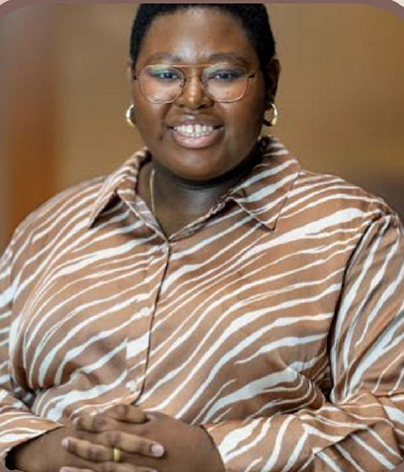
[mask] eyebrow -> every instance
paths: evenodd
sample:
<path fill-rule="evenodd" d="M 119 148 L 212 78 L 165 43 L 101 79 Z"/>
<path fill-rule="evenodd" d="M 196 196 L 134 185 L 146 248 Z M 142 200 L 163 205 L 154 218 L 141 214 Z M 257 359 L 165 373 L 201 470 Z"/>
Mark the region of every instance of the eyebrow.
<path fill-rule="evenodd" d="M 150 56 L 147 61 L 149 63 L 156 61 L 163 60 L 168 60 L 177 62 L 181 62 L 181 61 L 180 57 L 169 53 L 157 53 Z"/>
<path fill-rule="evenodd" d="M 210 55 L 208 59 L 211 60 L 221 61 L 224 60 L 231 60 L 245 64 L 246 64 L 246 61 L 243 57 L 236 53 L 232 52 L 227 52 L 229 53 L 217 53 Z"/>
<path fill-rule="evenodd" d="M 214 61 L 226 61 L 230 60 L 242 63 L 243 65 L 247 64 L 246 60 L 241 56 L 236 53 L 232 52 L 225 52 L 221 53 L 215 53 L 208 56 L 203 60 Z M 156 61 L 165 60 L 172 61 L 179 64 L 183 62 L 180 56 L 174 54 L 161 52 L 163 53 L 156 53 L 149 57 L 147 63 L 151 63 Z"/>

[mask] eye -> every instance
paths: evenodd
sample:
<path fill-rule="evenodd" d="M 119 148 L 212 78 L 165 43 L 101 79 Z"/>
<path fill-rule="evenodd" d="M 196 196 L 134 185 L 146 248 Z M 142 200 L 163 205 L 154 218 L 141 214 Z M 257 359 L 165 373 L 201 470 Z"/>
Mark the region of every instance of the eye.
<path fill-rule="evenodd" d="M 161 82 L 166 83 L 177 81 L 181 81 L 182 77 L 181 72 L 174 68 L 168 67 L 155 66 L 151 66 L 147 68 L 147 76 L 151 79 L 157 80 Z"/>
<path fill-rule="evenodd" d="M 214 67 L 206 69 L 204 74 L 206 79 L 210 81 L 226 82 L 230 82 L 235 81 L 246 75 L 245 71 L 243 69 L 232 66 L 214 66 Z"/>
<path fill-rule="evenodd" d="M 234 80 L 240 77 L 240 73 L 237 71 L 232 71 L 226 70 L 228 71 L 219 71 L 212 76 L 211 78 L 213 78 L 221 80 L 225 80 L 229 81 L 230 80 Z"/>

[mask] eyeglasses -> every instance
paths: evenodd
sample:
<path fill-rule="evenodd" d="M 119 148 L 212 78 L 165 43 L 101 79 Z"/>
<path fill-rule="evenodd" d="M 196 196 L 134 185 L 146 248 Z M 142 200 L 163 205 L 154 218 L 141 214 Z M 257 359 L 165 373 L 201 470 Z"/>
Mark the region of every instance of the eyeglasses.
<path fill-rule="evenodd" d="M 246 93 L 250 79 L 256 76 L 255 72 L 248 73 L 243 66 L 226 63 L 216 63 L 218 64 L 200 65 L 179 65 L 159 64 L 149 65 L 142 69 L 138 74 L 134 74 L 133 78 L 138 81 L 141 93 L 147 100 L 153 103 L 173 103 L 182 93 L 189 75 L 184 72 L 189 68 L 200 69 L 198 76 L 202 87 L 205 94 L 215 101 L 227 103 L 234 102 L 243 98 Z"/>

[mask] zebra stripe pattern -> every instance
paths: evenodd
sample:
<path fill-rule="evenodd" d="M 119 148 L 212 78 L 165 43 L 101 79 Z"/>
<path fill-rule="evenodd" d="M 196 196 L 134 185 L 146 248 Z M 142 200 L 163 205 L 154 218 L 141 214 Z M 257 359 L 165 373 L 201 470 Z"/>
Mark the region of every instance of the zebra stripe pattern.
<path fill-rule="evenodd" d="M 35 211 L 18 227 L 0 263 L 0 452 L 2 457 L 14 446 L 58 427 L 84 412 L 100 412 L 119 402 L 135 404 L 147 410 L 159 411 L 205 428 L 216 444 L 228 472 L 356 471 L 377 472 L 394 469 L 402 460 L 404 445 L 404 240 L 402 226 L 396 214 L 382 200 L 337 177 L 307 172 L 274 137 L 260 139 L 262 158 L 247 177 L 224 195 L 206 215 L 166 239 L 147 205 L 136 193 L 139 170 L 150 157 L 147 148 L 138 152 L 107 178 L 93 179 L 62 192 Z"/>

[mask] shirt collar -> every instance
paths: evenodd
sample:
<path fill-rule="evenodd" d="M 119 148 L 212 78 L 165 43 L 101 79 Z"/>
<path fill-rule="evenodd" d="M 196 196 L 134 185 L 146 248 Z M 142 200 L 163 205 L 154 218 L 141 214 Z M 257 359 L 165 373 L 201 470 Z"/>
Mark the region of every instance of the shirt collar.
<path fill-rule="evenodd" d="M 297 160 L 291 156 L 287 149 L 274 137 L 264 136 L 259 139 L 258 145 L 262 158 L 255 166 L 247 177 L 226 193 L 209 213 L 211 215 L 223 208 L 227 201 L 232 200 L 238 204 L 248 214 L 271 230 L 274 229 L 288 195 L 300 171 L 300 167 Z M 124 194 L 127 199 L 133 202 L 136 198 L 136 187 L 140 168 L 143 162 L 151 157 L 147 148 L 143 148 L 132 156 L 114 172 L 106 178 L 93 205 L 89 220 L 90 228 L 112 200 Z"/>
<path fill-rule="evenodd" d="M 271 136 L 265 136 L 260 138 L 259 145 L 262 158 L 260 162 L 255 166 L 249 176 L 232 190 L 229 193 L 227 198 L 232 199 L 251 216 L 271 230 L 275 229 L 276 223 L 281 213 L 290 191 L 294 184 L 301 170 L 299 163 L 277 139 Z"/>
<path fill-rule="evenodd" d="M 111 174 L 106 178 L 93 204 L 88 224 L 91 227 L 103 211 L 114 198 L 118 198 L 118 191 L 120 195 L 124 194 L 129 200 L 134 201 L 136 194 L 136 190 L 139 172 L 141 166 L 144 161 L 150 158 L 150 154 L 147 148 L 144 147 L 129 158 Z"/>

